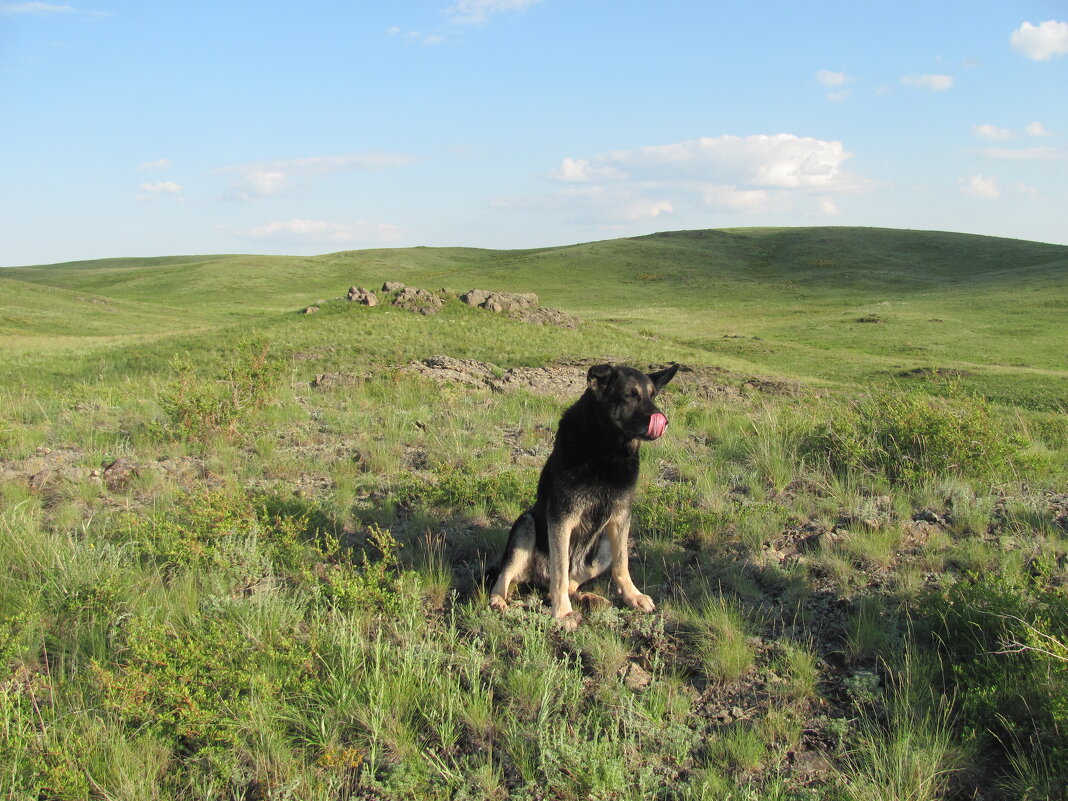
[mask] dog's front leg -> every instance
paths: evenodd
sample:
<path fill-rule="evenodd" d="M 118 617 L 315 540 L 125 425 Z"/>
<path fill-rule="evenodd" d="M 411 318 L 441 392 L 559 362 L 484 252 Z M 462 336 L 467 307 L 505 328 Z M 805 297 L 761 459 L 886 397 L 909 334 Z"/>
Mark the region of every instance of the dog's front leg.
<path fill-rule="evenodd" d="M 632 579 L 629 570 L 628 542 L 630 525 L 630 515 L 626 511 L 615 515 L 610 519 L 606 527 L 606 533 L 612 549 L 612 573 L 613 579 L 626 604 L 634 609 L 648 613 L 655 611 L 655 605 L 651 597 L 639 591 Z"/>
<path fill-rule="evenodd" d="M 549 562 L 548 566 L 549 580 L 549 599 L 553 616 L 562 622 L 565 629 L 574 631 L 582 617 L 573 611 L 569 594 L 570 572 L 570 545 L 571 533 L 578 521 L 573 515 L 562 515 L 550 512 L 548 518 Z"/>

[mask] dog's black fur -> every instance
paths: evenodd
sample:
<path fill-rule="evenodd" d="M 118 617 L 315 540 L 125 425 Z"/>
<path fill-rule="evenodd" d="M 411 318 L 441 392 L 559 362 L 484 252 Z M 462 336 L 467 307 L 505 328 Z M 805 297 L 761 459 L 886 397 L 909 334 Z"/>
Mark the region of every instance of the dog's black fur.
<path fill-rule="evenodd" d="M 571 596 L 585 598 L 577 592 L 580 585 L 610 568 L 617 587 L 627 605 L 650 613 L 656 605 L 636 588 L 629 574 L 627 544 L 631 508 L 639 472 L 639 443 L 654 439 L 661 434 L 667 420 L 653 402 L 658 392 L 676 375 L 678 364 L 648 375 L 631 367 L 604 365 L 589 368 L 585 394 L 562 415 L 553 450 L 541 472 L 534 505 L 518 517 L 512 528 L 490 598 L 493 608 L 506 609 L 509 588 L 513 582 L 535 581 L 548 586 L 553 615 L 572 628 L 580 618 L 572 611 Z M 662 426 L 650 421 L 659 415 Z"/>

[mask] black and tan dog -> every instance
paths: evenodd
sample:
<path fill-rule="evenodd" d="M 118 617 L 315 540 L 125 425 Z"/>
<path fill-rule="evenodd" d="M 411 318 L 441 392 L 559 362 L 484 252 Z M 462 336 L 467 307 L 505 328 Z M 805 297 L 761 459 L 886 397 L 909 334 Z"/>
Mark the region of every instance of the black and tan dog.
<path fill-rule="evenodd" d="M 593 366 L 588 372 L 586 392 L 562 415 L 553 450 L 541 472 L 534 505 L 520 516 L 513 524 L 490 599 L 492 608 L 505 610 L 511 583 L 534 581 L 548 586 L 552 613 L 568 628 L 574 628 L 580 620 L 571 603 L 572 596 L 580 598 L 579 587 L 611 567 L 612 577 L 627 606 L 652 613 L 655 603 L 634 585 L 628 567 L 628 541 L 631 508 L 639 472 L 639 444 L 662 436 L 668 420 L 655 404 L 656 394 L 676 375 L 678 364 L 648 375 L 632 367 L 604 365 Z"/>

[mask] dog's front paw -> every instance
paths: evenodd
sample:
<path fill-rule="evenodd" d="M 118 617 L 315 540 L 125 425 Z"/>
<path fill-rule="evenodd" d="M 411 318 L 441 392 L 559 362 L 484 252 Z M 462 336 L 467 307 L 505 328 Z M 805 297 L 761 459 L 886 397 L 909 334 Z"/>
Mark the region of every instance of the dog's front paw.
<path fill-rule="evenodd" d="M 655 604 L 650 596 L 640 593 L 624 598 L 628 606 L 638 611 L 649 613 L 655 611 Z"/>
<path fill-rule="evenodd" d="M 508 604 L 504 597 L 497 595 L 493 595 L 490 599 L 489 604 L 492 609 L 498 612 L 503 612 L 508 609 Z"/>

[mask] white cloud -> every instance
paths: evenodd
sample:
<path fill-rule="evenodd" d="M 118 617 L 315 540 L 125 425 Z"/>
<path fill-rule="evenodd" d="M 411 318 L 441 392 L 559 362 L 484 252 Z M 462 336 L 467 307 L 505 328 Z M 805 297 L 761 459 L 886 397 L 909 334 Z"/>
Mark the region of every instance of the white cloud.
<path fill-rule="evenodd" d="M 678 183 L 710 183 L 740 186 L 744 188 L 762 187 L 790 189 L 816 187 L 831 189 L 855 188 L 853 180 L 842 171 L 841 164 L 852 155 L 844 151 L 843 143 L 785 134 L 770 135 L 705 137 L 677 143 L 611 152 L 588 160 L 594 168 L 614 168 L 618 176 L 643 181 Z"/>
<path fill-rule="evenodd" d="M 522 11 L 541 0 L 459 0 L 447 9 L 446 13 L 450 21 L 457 24 L 485 24 L 493 14 L 509 11 L 511 12 Z"/>
<path fill-rule="evenodd" d="M 138 171 L 150 171 L 166 169 L 171 166 L 171 161 L 165 157 L 160 159 L 144 163 L 138 166 Z"/>
<path fill-rule="evenodd" d="M 169 195 L 176 196 L 180 196 L 183 190 L 183 186 L 171 181 L 163 181 L 151 183 L 143 183 L 138 187 L 142 194 L 138 195 L 138 200 L 150 200 Z"/>
<path fill-rule="evenodd" d="M 559 167 L 549 173 L 550 177 L 557 181 L 583 183 L 599 180 L 609 180 L 620 177 L 618 170 L 610 166 L 592 166 L 588 159 L 573 159 L 565 156 Z"/>
<path fill-rule="evenodd" d="M 400 228 L 396 225 L 384 223 L 373 223 L 361 220 L 350 223 L 339 223 L 320 220 L 292 219 L 287 221 L 274 220 L 260 226 L 238 231 L 238 235 L 247 238 L 288 238 L 311 242 L 353 243 L 364 242 L 385 242 L 397 240 L 400 236 Z"/>
<path fill-rule="evenodd" d="M 143 191 L 159 194 L 163 193 L 176 194 L 182 192 L 182 186 L 170 181 L 164 181 L 153 183 L 144 183 L 139 187 Z"/>
<path fill-rule="evenodd" d="M 496 202 L 497 207 L 528 208 L 568 212 L 573 221 L 605 225 L 655 219 L 661 216 L 714 211 L 752 213 L 789 210 L 799 203 L 808 203 L 826 215 L 838 211 L 825 195 L 868 190 L 870 183 L 844 170 L 842 165 L 850 156 L 841 143 L 787 134 L 707 137 L 675 143 L 609 152 L 584 158 L 567 157 L 548 176 L 570 186 L 534 203 Z"/>
<path fill-rule="evenodd" d="M 843 102 L 848 99 L 851 93 L 849 89 L 843 87 L 852 80 L 852 79 L 843 72 L 836 72 L 824 69 L 817 72 L 816 77 L 817 81 L 824 86 L 834 90 L 827 93 L 826 99 L 837 102 Z"/>
<path fill-rule="evenodd" d="M 982 151 L 982 155 L 992 160 L 1009 161 L 1058 161 L 1068 158 L 1068 149 L 1061 147 L 1034 147 L 1030 148 L 986 148 Z"/>
<path fill-rule="evenodd" d="M 986 199 L 996 199 L 1001 195 L 995 178 L 980 175 L 976 175 L 965 181 L 962 181 L 960 185 L 962 192 L 971 196 Z"/>
<path fill-rule="evenodd" d="M 72 13 L 76 10 L 71 6 L 67 5 L 57 5 L 41 2 L 25 2 L 27 3 L 0 4 L 0 14 L 41 14 Z"/>
<path fill-rule="evenodd" d="M 1046 61 L 1055 56 L 1068 54 L 1068 22 L 1049 20 L 1036 25 L 1024 21 L 1020 27 L 1011 34 L 1010 41 L 1012 49 L 1033 60 Z"/>
<path fill-rule="evenodd" d="M 988 124 L 974 125 L 972 130 L 975 135 L 985 139 L 996 140 L 1006 140 L 1014 137 L 1014 133 L 1008 129 L 999 128 Z"/>
<path fill-rule="evenodd" d="M 953 87 L 954 83 L 954 76 L 938 74 L 928 74 L 917 76 L 907 76 L 902 78 L 901 82 L 908 85 L 926 89 L 933 92 L 939 92 L 947 90 Z"/>
<path fill-rule="evenodd" d="M 782 208 L 786 199 L 780 194 L 773 193 L 766 190 L 748 189 L 740 189 L 734 185 L 706 186 L 701 193 L 701 200 L 707 208 L 723 211 L 731 211 L 749 213 L 761 213 L 771 211 L 777 207 Z"/>
<path fill-rule="evenodd" d="M 436 45 L 445 41 L 445 37 L 439 34 L 425 34 L 417 30 L 411 30 L 403 34 L 403 39 L 410 44 Z M 402 32 L 401 28 L 395 26 L 387 29 L 387 35 L 391 37 L 396 37 L 401 36 Z"/>
<path fill-rule="evenodd" d="M 1026 127 L 1027 134 L 1033 137 L 1049 137 L 1054 135 L 1052 131 L 1047 130 L 1041 122 L 1036 121 L 1029 123 Z"/>
<path fill-rule="evenodd" d="M 840 212 L 837 203 L 833 200 L 829 198 L 822 198 L 819 202 L 820 211 L 827 216 L 837 216 Z"/>
<path fill-rule="evenodd" d="M 666 214 L 669 215 L 673 212 L 673 206 L 670 201 L 662 200 L 645 203 L 638 203 L 634 205 L 627 211 L 625 215 L 628 220 L 635 221 L 654 219 Z"/>
<path fill-rule="evenodd" d="M 413 159 L 408 155 L 383 153 L 367 153 L 341 156 L 328 156 L 227 166 L 215 172 L 232 176 L 232 184 L 227 197 L 244 200 L 281 194 L 315 177 L 352 169 L 377 169 L 401 167 L 411 163 Z"/>

